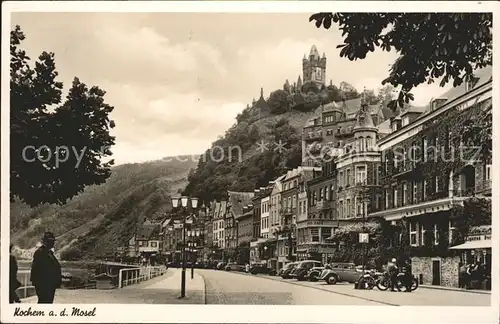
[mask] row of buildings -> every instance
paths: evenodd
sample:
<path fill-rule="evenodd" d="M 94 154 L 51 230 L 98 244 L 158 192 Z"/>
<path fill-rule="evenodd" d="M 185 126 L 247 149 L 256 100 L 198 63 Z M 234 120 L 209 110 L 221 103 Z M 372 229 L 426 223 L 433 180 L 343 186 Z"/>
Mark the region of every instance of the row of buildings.
<path fill-rule="evenodd" d="M 404 220 L 407 225 L 406 239 L 418 254 L 412 255 L 413 271 L 424 284 L 458 286 L 459 266 L 465 263 L 478 263 L 491 270 L 491 223 L 473 227 L 457 247 L 455 239 L 458 233 L 454 209 L 472 197 L 477 197 L 488 200 L 491 196 L 491 150 L 481 150 L 481 154 L 456 154 L 468 145 L 478 146 L 476 133 L 482 132 L 473 125 L 458 126 L 460 119 L 491 114 L 492 102 L 492 68 L 485 68 L 476 72 L 476 77 L 434 99 L 425 107 L 406 106 L 389 118 L 383 114 L 380 106 L 369 106 L 362 98 L 320 106 L 303 129 L 302 146 L 302 165 L 281 175 L 267 185 L 250 192 L 228 192 L 225 200 L 211 202 L 193 217 L 190 229 L 191 255 L 200 260 L 219 260 L 247 263 L 265 262 L 271 267 L 280 268 L 289 261 L 313 259 L 325 262 L 331 261 L 338 246 L 331 238 L 339 228 L 374 218 L 384 219 L 394 226 Z M 158 251 L 172 261 L 180 260 L 182 229 L 178 220 L 169 218 L 157 225 L 159 236 Z M 458 253 L 445 253 L 437 248 L 443 246 Z M 477 140 L 473 143 L 465 143 L 472 135 Z M 324 83 L 324 70 L 317 79 Z M 467 158 L 466 162 L 455 160 L 458 156 Z M 318 56 L 315 47 L 311 55 Z"/>

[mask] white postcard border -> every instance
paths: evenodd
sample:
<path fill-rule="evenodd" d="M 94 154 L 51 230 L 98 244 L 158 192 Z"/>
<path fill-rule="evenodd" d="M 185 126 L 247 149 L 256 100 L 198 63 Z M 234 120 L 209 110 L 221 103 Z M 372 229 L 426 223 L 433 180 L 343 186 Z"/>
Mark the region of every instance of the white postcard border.
<path fill-rule="evenodd" d="M 122 305 L 118 304 L 78 305 L 63 304 L 45 305 L 31 304 L 32 308 L 58 314 L 65 308 L 78 307 L 85 309 L 96 307 L 96 316 L 90 317 L 32 317 L 13 317 L 16 305 L 8 305 L 8 262 L 1 262 L 1 305 L 0 310 L 1 322 L 23 323 L 53 322 L 58 323 L 101 322 L 130 323 L 134 322 L 153 323 L 163 322 L 184 323 L 200 323 L 205 322 L 228 323 L 244 322 L 249 323 L 319 323 L 342 322 L 386 323 L 392 321 L 402 321 L 410 323 L 434 322 L 439 323 L 489 323 L 498 322 L 500 258 L 499 230 L 499 195 L 500 173 L 499 150 L 493 150 L 493 167 L 492 209 L 493 247 L 491 307 L 409 307 L 373 306 L 360 310 L 358 306 L 292 306 L 254 305 L 233 306 L 229 305 Z M 260 13 L 339 11 L 361 12 L 378 11 L 414 11 L 418 8 L 418 12 L 494 12 L 494 29 L 499 24 L 498 13 L 499 3 L 495 2 L 397 1 L 339 1 L 331 2 L 311 1 L 275 2 L 252 1 L 243 2 L 203 1 L 158 2 L 154 1 L 101 1 L 97 2 L 63 1 L 2 2 L 2 40 L 10 39 L 10 13 L 16 11 L 55 12 L 250 12 Z M 9 47 L 5 40 L 2 44 L 2 94 L 1 181 L 2 185 L 1 196 L 1 260 L 8 260 L 8 255 L 10 219 L 9 214 L 9 95 Z M 493 147 L 499 147 L 500 126 L 500 115 L 497 109 L 493 109 Z M 493 78 L 493 107 L 499 104 L 500 96 L 498 80 Z M 500 39 L 500 32 L 493 33 L 495 48 Z M 494 62 L 500 59 L 499 51 L 494 51 Z M 494 76 L 500 75 L 498 69 L 494 67 Z M 20 304 L 25 308 L 29 304 Z"/>

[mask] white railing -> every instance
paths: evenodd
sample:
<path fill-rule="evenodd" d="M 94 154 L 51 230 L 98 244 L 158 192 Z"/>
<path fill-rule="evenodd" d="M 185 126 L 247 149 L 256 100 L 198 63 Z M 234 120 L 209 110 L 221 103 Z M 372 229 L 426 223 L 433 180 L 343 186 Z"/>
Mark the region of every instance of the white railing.
<path fill-rule="evenodd" d="M 19 270 L 17 274 L 18 274 L 18 281 L 20 278 L 21 285 L 16 291 L 16 292 L 21 299 L 29 297 L 33 295 L 35 295 L 35 288 L 31 283 L 30 279 L 30 275 L 31 271 L 29 270 Z M 31 295 L 30 293 L 31 290 Z"/>
<path fill-rule="evenodd" d="M 124 269 L 120 269 L 119 273 L 118 282 L 118 287 L 122 288 L 126 286 L 139 283 L 162 275 L 166 273 L 167 269 L 163 266 L 150 266 L 146 267 L 141 267 Z"/>

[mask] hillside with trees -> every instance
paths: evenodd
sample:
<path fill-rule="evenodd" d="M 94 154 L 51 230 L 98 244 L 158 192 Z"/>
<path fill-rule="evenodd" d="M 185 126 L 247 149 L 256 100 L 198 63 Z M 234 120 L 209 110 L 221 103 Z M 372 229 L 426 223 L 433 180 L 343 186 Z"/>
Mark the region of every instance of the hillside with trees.
<path fill-rule="evenodd" d="M 320 89 L 313 83 L 305 83 L 299 92 L 291 93 L 285 84 L 284 88 L 272 91 L 266 101 L 260 107 L 258 102 L 253 106 L 249 106 L 237 116 L 235 124 L 221 137 L 215 141 L 212 145 L 202 156 L 195 170 L 191 171 L 188 177 L 189 182 L 183 194 L 197 196 L 206 202 L 216 199 L 223 199 L 228 191 L 252 191 L 256 188 L 267 185 L 271 181 L 288 170 L 300 166 L 302 157 L 301 136 L 303 127 L 316 109 L 322 104 L 358 98 L 361 94 L 351 85 L 342 81 L 338 86 L 334 85 L 324 86 Z M 372 104 L 383 103 L 388 101 L 393 88 L 389 85 L 380 89 L 377 93 L 372 90 L 365 90 L 365 98 Z M 260 143 L 265 143 L 264 150 Z M 279 146 L 280 140 L 284 147 Z"/>
<path fill-rule="evenodd" d="M 58 253 L 72 246 L 84 256 L 90 258 L 103 256 L 125 242 L 133 231 L 136 224 L 142 224 L 145 218 L 153 220 L 160 220 L 171 207 L 170 197 L 186 186 L 188 171 L 196 165 L 195 158 L 189 157 L 174 157 L 150 162 L 120 165 L 112 168 L 110 177 L 104 184 L 89 186 L 84 191 L 61 206 L 52 204 L 44 204 L 33 208 L 16 199 L 11 205 L 11 238 L 13 243 L 24 249 L 32 249 L 47 229 L 54 232 L 58 240 Z"/>

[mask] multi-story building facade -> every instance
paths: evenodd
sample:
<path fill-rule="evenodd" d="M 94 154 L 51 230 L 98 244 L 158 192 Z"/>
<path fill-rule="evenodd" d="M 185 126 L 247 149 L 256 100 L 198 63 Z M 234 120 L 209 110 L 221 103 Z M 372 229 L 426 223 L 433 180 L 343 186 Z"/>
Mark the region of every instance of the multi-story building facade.
<path fill-rule="evenodd" d="M 306 124 L 303 129 L 302 140 L 302 166 L 317 166 L 321 167 L 323 157 L 328 152 L 330 148 L 342 148 L 348 139 L 353 137 L 354 124 L 356 123 L 356 117 L 360 107 L 362 98 L 349 100 L 340 102 L 332 102 L 318 107 L 313 116 Z M 364 108 L 370 115 L 375 126 L 381 124 L 385 119 L 381 105 L 368 105 Z"/>
<path fill-rule="evenodd" d="M 336 213 L 336 206 L 335 202 L 336 194 L 336 190 L 335 163 L 332 157 L 324 161 L 321 168 L 316 168 L 311 177 L 306 180 L 299 183 L 302 194 L 298 210 L 302 209 L 300 220 L 297 225 L 298 239 L 297 245 L 298 257 L 300 260 L 311 259 L 326 263 L 333 252 L 333 243 L 326 241 L 332 234 L 334 229 L 339 225 Z"/>
<path fill-rule="evenodd" d="M 269 197 L 272 190 L 272 186 L 268 186 L 259 188 L 254 190 L 254 196 L 252 200 L 253 210 L 253 235 L 252 240 L 250 244 L 250 263 L 258 263 L 262 261 L 263 254 L 262 248 L 263 248 L 262 244 L 266 243 L 268 239 L 264 239 L 261 232 L 262 224 L 261 218 L 262 214 L 262 197 Z"/>
<path fill-rule="evenodd" d="M 318 171 L 318 168 L 310 167 L 304 167 L 300 166 L 292 170 L 288 171 L 285 177 L 282 181 L 282 193 L 281 216 L 280 227 L 277 232 L 278 238 L 277 248 L 278 254 L 278 268 L 282 267 L 285 263 L 290 262 L 296 259 L 296 240 L 297 234 L 296 229 L 296 221 L 299 209 L 298 204 L 299 183 L 304 179 L 311 179 L 315 170 Z"/>
<path fill-rule="evenodd" d="M 252 192 L 238 192 L 228 191 L 228 198 L 226 214 L 225 221 L 225 235 L 226 243 L 225 247 L 228 257 L 233 261 L 235 261 L 237 256 L 236 253 L 239 245 L 238 238 L 238 218 L 243 215 L 243 207 L 251 204 L 254 193 Z"/>
<path fill-rule="evenodd" d="M 237 232 L 238 242 L 238 251 L 239 257 L 238 262 L 242 264 L 250 263 L 250 243 L 252 239 L 253 235 L 253 204 L 248 204 L 243 206 L 242 213 L 237 218 L 237 224 L 238 228 Z"/>
<path fill-rule="evenodd" d="M 172 217 L 168 217 L 162 222 L 160 236 L 161 234 L 161 246 L 162 254 L 164 255 L 167 262 L 172 262 L 173 254 L 175 250 L 176 245 L 176 241 L 174 236 L 173 219 Z"/>
<path fill-rule="evenodd" d="M 211 202 L 206 209 L 206 217 L 204 221 L 204 240 L 203 259 L 205 262 L 213 258 L 214 245 L 213 242 L 213 218 L 215 206 L 215 202 Z"/>
<path fill-rule="evenodd" d="M 213 245 L 215 253 L 214 259 L 219 260 L 223 260 L 224 258 L 225 238 L 224 227 L 225 207 L 226 201 L 222 201 L 220 202 L 215 202 L 215 207 L 213 219 L 212 223 L 213 237 Z"/>
<path fill-rule="evenodd" d="M 281 204 L 282 196 L 281 198 L 282 188 L 282 182 L 286 175 L 283 175 L 274 180 L 272 184 L 272 190 L 270 196 L 271 205 L 270 208 L 270 231 L 273 235 L 279 228 L 281 224 Z"/>
<path fill-rule="evenodd" d="M 491 67 L 476 71 L 478 77 L 452 89 L 436 100 L 432 101 L 425 111 L 416 117 L 404 113 L 392 120 L 392 133 L 377 142 L 382 152 L 381 183 L 384 189 L 380 210 L 369 215 L 383 217 L 399 228 L 410 246 L 413 272 L 425 284 L 452 286 L 458 286 L 458 271 L 460 264 L 472 262 L 480 263 L 491 270 L 491 241 L 484 240 L 480 243 L 470 244 L 466 242 L 461 246 L 452 246 L 458 237 L 456 207 L 462 205 L 472 196 L 485 198 L 491 194 L 491 153 L 476 155 L 467 151 L 467 145 L 477 146 L 484 146 L 478 130 L 473 130 L 473 139 L 466 137 L 471 134 L 468 124 L 481 122 L 477 116 L 488 116 L 492 106 L 492 76 Z M 461 251 L 455 254 L 448 249 Z M 394 244 L 401 244 L 397 237 Z"/>
<path fill-rule="evenodd" d="M 262 197 L 261 200 L 261 230 L 260 230 L 262 238 L 268 239 L 270 236 L 269 230 L 270 230 L 269 216 L 270 214 L 270 194 L 268 193 L 267 195 Z"/>
<path fill-rule="evenodd" d="M 390 132 L 388 122 L 385 122 L 376 127 L 373 121 L 369 110 L 369 106 L 362 102 L 352 131 L 353 137 L 346 142 L 336 159 L 337 186 L 337 196 L 338 218 L 340 221 L 349 220 L 359 220 L 367 217 L 370 212 L 380 207 L 380 181 L 378 174 L 380 163 L 380 152 L 376 145 L 376 141 L 384 137 Z"/>
<path fill-rule="evenodd" d="M 159 256 L 161 249 L 160 250 L 161 235 L 160 235 L 162 224 L 152 222 L 146 219 L 144 223 L 140 227 L 136 229 L 136 233 L 129 239 L 128 246 L 128 256 L 133 257 L 143 257 L 149 259 L 152 255 Z"/>

